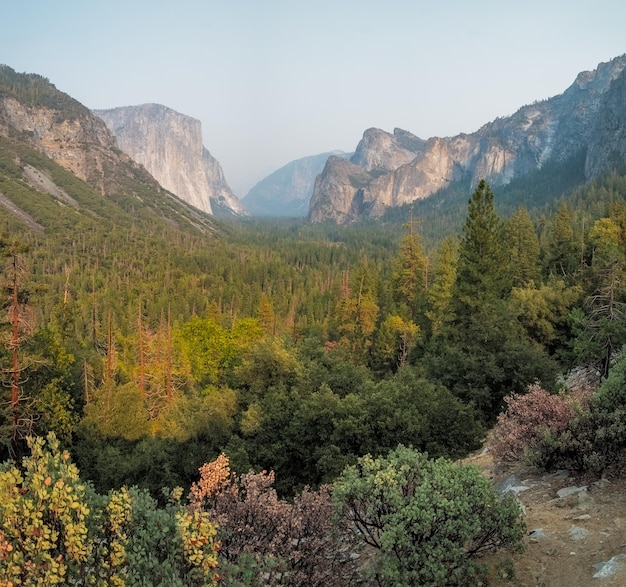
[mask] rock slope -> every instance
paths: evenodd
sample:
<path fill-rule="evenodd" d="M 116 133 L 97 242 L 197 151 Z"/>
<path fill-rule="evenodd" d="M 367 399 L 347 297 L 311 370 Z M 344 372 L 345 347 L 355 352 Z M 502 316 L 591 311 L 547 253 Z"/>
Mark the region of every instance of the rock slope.
<path fill-rule="evenodd" d="M 564 162 L 589 149 L 588 178 L 619 160 L 623 161 L 625 120 L 624 115 L 623 72 L 626 67 L 626 54 L 601 65 L 594 71 L 580 73 L 573 84 L 561 95 L 523 107 L 510 117 L 496 119 L 472 133 L 445 138 L 433 137 L 425 141 L 399 128 L 391 134 L 378 129 L 367 129 L 350 162 L 341 162 L 331 157 L 316 182 L 309 209 L 309 219 L 313 222 L 331 220 L 340 223 L 349 223 L 364 216 L 379 217 L 386 209 L 427 197 L 453 182 L 466 181 L 473 185 L 483 178 L 494 186 L 507 184 L 512 180 L 539 169 L 548 161 Z"/>

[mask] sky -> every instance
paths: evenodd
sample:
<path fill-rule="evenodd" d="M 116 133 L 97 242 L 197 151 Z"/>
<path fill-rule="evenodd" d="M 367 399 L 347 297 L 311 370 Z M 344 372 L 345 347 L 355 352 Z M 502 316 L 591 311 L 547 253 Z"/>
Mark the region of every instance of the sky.
<path fill-rule="evenodd" d="M 366 128 L 375 127 L 391 132 L 398 126 L 422 138 L 470 133 L 499 116 L 511 115 L 521 106 L 562 93 L 579 74 L 626 52 L 626 3 L 622 0 L 435 0 L 179 0 L 173 1 L 151 0 L 0 0 L 0 61 L 19 72 L 38 73 L 89 108 L 102 109 L 156 102 L 201 121 L 205 146 L 221 164 L 228 184 L 241 199 L 258 180 L 295 159 L 332 150 L 354 151 Z"/>

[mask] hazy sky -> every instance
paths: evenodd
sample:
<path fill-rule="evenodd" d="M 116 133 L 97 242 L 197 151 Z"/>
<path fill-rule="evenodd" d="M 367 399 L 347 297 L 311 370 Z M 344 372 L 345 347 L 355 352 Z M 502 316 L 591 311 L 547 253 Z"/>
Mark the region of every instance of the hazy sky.
<path fill-rule="evenodd" d="M 205 145 L 222 165 L 227 181 L 240 198 L 261 178 L 294 159 L 336 149 L 353 151 L 366 128 L 403 128 L 423 138 L 471 132 L 498 116 L 508 116 L 523 105 L 561 93 L 572 83 L 578 73 L 626 52 L 626 2 L 622 0 L 472 0 L 218 0 L 108 0 L 102 3 L 89 0 L 0 0 L 0 61 L 20 72 L 38 73 L 90 108 L 106 108 L 155 102 L 201 120 Z"/>

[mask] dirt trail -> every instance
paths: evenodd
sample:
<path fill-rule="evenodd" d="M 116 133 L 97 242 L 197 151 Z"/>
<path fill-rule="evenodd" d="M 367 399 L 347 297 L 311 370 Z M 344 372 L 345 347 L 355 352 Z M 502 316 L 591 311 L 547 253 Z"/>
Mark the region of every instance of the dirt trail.
<path fill-rule="evenodd" d="M 495 465 L 487 448 L 466 460 L 477 465 L 498 485 L 511 485 L 525 511 L 527 528 L 526 549 L 523 554 L 513 556 L 515 576 L 511 579 L 496 579 L 493 585 L 522 587 L 603 587 L 626 586 L 626 481 L 622 479 L 591 479 L 562 472 L 543 474 L 521 466 L 506 468 Z M 610 573 L 610 567 L 593 567 L 609 561 L 613 558 L 615 570 Z M 562 493 L 560 498 L 557 491 L 572 488 Z M 505 557 L 499 557 L 500 563 Z"/>

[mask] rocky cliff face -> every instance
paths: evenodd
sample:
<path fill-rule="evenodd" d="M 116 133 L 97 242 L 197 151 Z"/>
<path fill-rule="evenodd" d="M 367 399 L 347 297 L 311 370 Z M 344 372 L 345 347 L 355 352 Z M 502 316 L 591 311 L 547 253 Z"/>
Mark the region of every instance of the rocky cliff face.
<path fill-rule="evenodd" d="M 626 127 L 626 119 L 623 114 L 623 93 L 620 101 L 620 80 L 626 65 L 626 54 L 600 66 L 596 70 L 579 74 L 576 80 L 563 94 L 547 100 L 523 107 L 510 117 L 496 119 L 473 133 L 449 138 L 432 138 L 425 141 L 397 128 L 392 135 L 378 129 L 367 129 L 348 165 L 330 160 L 317 180 L 310 203 L 309 218 L 312 222 L 331 220 L 340 223 L 351 222 L 363 216 L 378 217 L 387 209 L 427 197 L 454 181 L 467 180 L 473 185 L 483 178 L 494 186 L 507 184 L 513 179 L 541 168 L 547 161 L 565 161 L 589 148 L 588 176 L 598 173 L 603 165 L 609 155 L 623 161 L 623 137 L 617 129 Z M 607 148 L 607 133 L 612 137 Z"/>
<path fill-rule="evenodd" d="M 321 173 L 327 160 L 331 156 L 346 158 L 352 155 L 339 151 L 335 151 L 302 158 L 291 162 L 272 173 L 254 185 L 243 199 L 243 203 L 253 215 L 283 217 L 300 217 L 308 215 L 309 203 L 314 186 L 316 176 Z"/>
<path fill-rule="evenodd" d="M 66 169 L 104 194 L 118 191 L 120 177 L 134 177 L 157 187 L 155 180 L 129 157 L 117 148 L 114 138 L 100 119 L 92 115 L 88 109 L 56 89 L 50 84 L 44 85 L 38 77 L 38 82 L 53 95 L 57 94 L 63 98 L 57 102 L 42 100 L 37 101 L 25 99 L 0 91 L 0 137 L 15 137 L 44 154 Z M 11 75 L 15 75 L 12 69 L 4 67 Z"/>
<path fill-rule="evenodd" d="M 591 177 L 619 167 L 623 167 L 626 163 L 626 68 L 612 83 L 609 89 L 603 97 L 599 113 L 591 134 L 585 168 L 586 176 Z"/>
<path fill-rule="evenodd" d="M 203 145 L 200 121 L 158 104 L 141 105 L 94 111 L 106 124 L 117 140 L 119 148 L 147 169 L 163 187 L 197 208 L 208 213 L 219 211 L 236 215 L 247 215 L 246 210 L 229 188 L 219 163 Z"/>
<path fill-rule="evenodd" d="M 150 218 L 150 225 L 175 226 L 204 233 L 214 232 L 217 228 L 209 216 L 181 200 L 165 189 L 140 165 L 119 149 L 115 139 L 103 121 L 72 97 L 60 91 L 43 76 L 16 72 L 8 66 L 0 65 L 0 141 L 6 164 L 0 171 L 5 180 L 0 198 L 0 206 L 33 231 L 43 233 L 48 227 L 58 231 L 56 208 L 61 225 L 72 226 L 82 217 L 84 227 L 96 222 L 101 226 L 124 223 L 140 226 L 144 219 Z M 28 212 L 23 205 L 24 201 L 34 205 Z M 50 214 L 51 197 L 54 213 Z"/>

